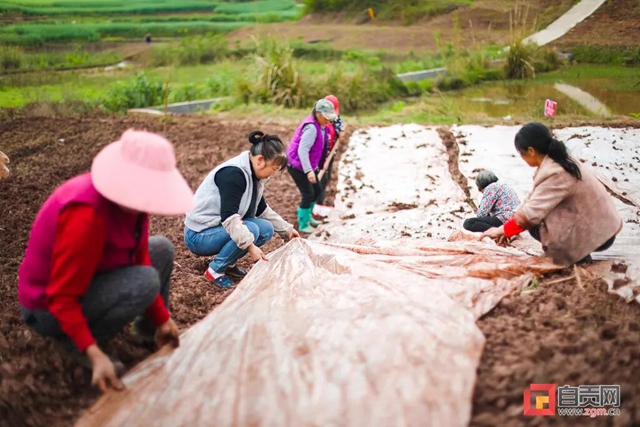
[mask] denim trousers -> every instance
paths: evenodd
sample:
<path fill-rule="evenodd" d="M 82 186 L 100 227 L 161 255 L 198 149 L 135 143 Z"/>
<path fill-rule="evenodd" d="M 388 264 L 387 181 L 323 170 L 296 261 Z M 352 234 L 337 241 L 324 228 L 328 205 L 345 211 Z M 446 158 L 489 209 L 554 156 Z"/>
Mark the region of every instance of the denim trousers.
<path fill-rule="evenodd" d="M 216 256 L 209 265 L 212 270 L 223 275 L 228 266 L 232 266 L 248 252 L 239 248 L 222 225 L 206 229 L 200 232 L 196 232 L 186 227 L 184 233 L 185 244 L 190 251 L 196 255 L 203 256 Z M 259 247 L 268 242 L 274 234 L 274 230 L 273 226 L 269 221 L 259 218 L 248 218 L 243 220 L 244 224 L 254 236 L 254 244 Z"/>

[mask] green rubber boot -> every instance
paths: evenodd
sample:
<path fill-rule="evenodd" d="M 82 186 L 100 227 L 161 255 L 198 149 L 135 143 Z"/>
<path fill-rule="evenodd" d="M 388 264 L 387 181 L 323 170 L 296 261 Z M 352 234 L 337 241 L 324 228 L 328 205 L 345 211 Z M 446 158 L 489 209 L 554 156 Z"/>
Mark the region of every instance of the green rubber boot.
<path fill-rule="evenodd" d="M 300 233 L 311 234 L 315 232 L 315 229 L 310 226 L 309 222 L 311 215 L 311 208 L 306 208 L 306 209 L 298 207 L 297 212 L 299 227 L 298 229 Z"/>
<path fill-rule="evenodd" d="M 310 211 L 311 212 L 309 220 L 309 225 L 313 227 L 317 227 L 323 223 L 313 218 L 313 210 L 316 204 L 316 202 L 312 202 L 311 204 Z"/>

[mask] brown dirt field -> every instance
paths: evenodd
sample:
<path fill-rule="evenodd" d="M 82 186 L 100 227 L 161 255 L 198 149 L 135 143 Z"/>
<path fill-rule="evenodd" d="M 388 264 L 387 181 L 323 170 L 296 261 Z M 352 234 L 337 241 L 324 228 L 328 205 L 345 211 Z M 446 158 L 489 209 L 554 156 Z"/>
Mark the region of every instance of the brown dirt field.
<path fill-rule="evenodd" d="M 574 45 L 623 46 L 637 46 L 640 38 L 640 0 L 608 0 L 595 13 L 571 30 L 554 45 L 561 47 L 566 47 Z"/>
<path fill-rule="evenodd" d="M 438 50 L 435 34 L 439 35 L 442 43 L 453 42 L 457 36 L 454 30 L 454 16 L 458 17 L 460 42 L 465 46 L 492 44 L 506 44 L 510 36 L 510 11 L 514 9 L 516 2 L 496 0 L 478 0 L 468 7 L 461 8 L 454 12 L 421 21 L 409 26 L 386 22 L 373 22 L 362 25 L 356 25 L 342 15 L 308 16 L 295 23 L 282 23 L 261 25 L 240 29 L 230 34 L 229 40 L 246 40 L 252 35 L 263 37 L 275 37 L 282 40 L 295 40 L 300 39 L 307 42 L 315 40 L 329 40 L 333 47 L 339 49 L 392 49 L 397 52 L 421 52 Z M 519 3 L 528 7 L 527 19 L 524 28 L 532 32 L 535 24 L 546 26 L 569 9 L 573 0 L 533 0 Z"/>
<path fill-rule="evenodd" d="M 606 293 L 607 285 L 600 281 L 585 284 L 585 291 L 579 288 L 574 280 L 546 286 L 541 284 L 535 293 L 508 296 L 491 312 L 477 322 L 487 339 L 479 368 L 474 400 L 472 426 L 550 425 L 557 426 L 570 425 L 627 426 L 640 425 L 640 386 L 637 379 L 640 374 L 640 309 L 637 304 L 628 305 L 615 296 Z M 612 384 L 621 386 L 621 415 L 617 417 L 603 417 L 586 421 L 580 417 L 523 417 L 523 392 L 532 383 L 553 383 L 559 386 L 565 385 Z"/>
<path fill-rule="evenodd" d="M 245 122 L 222 122 L 206 117 L 162 119 L 143 117 L 92 117 L 69 118 L 13 118 L 0 121 L 1 149 L 10 157 L 13 175 L 0 183 L 0 248 L 0 292 L 4 297 L 0 302 L 0 426 L 67 426 L 98 397 L 98 393 L 90 387 L 90 373 L 60 356 L 50 343 L 28 330 L 19 313 L 16 292 L 16 275 L 26 244 L 31 223 L 40 205 L 54 188 L 64 180 L 89 169 L 92 158 L 100 148 L 131 127 L 161 132 L 174 142 L 180 168 L 194 189 L 214 165 L 247 148 L 246 133 L 257 128 L 289 139 L 294 128 L 277 124 L 253 124 Z M 622 416 L 614 419 L 591 420 L 599 425 L 640 425 L 639 391 L 640 363 L 640 307 L 622 303 L 617 297 L 606 294 L 600 282 L 587 283 L 581 291 L 572 280 L 564 283 L 540 287 L 535 293 L 510 296 L 478 323 L 488 338 L 477 378 L 472 425 L 548 425 L 585 424 L 581 420 L 543 417 L 522 417 L 522 392 L 532 382 L 572 384 L 622 384 Z M 191 256 L 182 243 L 182 218 L 152 218 L 152 232 L 166 234 L 176 246 L 176 265 L 170 302 L 175 319 L 181 328 L 186 328 L 204 317 L 231 293 L 214 289 L 202 276 L 207 260 Z M 269 181 L 266 193 L 268 202 L 289 221 L 294 221 L 298 193 L 290 178 L 284 174 Z M 129 369 L 150 354 L 152 349 L 138 346 L 125 332 L 110 346 Z M 276 237 L 265 248 L 270 252 L 283 242 Z M 327 202 L 333 201 L 335 181 Z M 251 264 L 245 259 L 240 265 L 247 267 Z"/>
<path fill-rule="evenodd" d="M 17 303 L 16 282 L 17 273 L 35 214 L 50 192 L 63 181 L 90 168 L 92 157 L 107 143 L 116 139 L 125 130 L 131 127 L 161 132 L 174 142 L 180 168 L 194 190 L 215 165 L 247 148 L 246 134 L 257 128 L 280 135 L 285 141 L 290 138 L 295 128 L 244 123 L 225 124 L 209 119 L 182 119 L 170 122 L 144 117 L 111 118 L 89 117 L 68 119 L 30 118 L 3 120 L 0 124 L 3 151 L 11 158 L 12 177 L 0 183 L 1 214 L 0 219 L 1 254 L 0 259 L 0 293 L 5 296 L 0 303 L 0 425 L 66 425 L 96 399 L 96 392 L 91 392 L 90 375 L 74 363 L 64 361 L 47 341 L 29 331 L 23 323 Z M 201 276 L 208 262 L 191 255 L 182 242 L 182 218 L 158 218 L 152 218 L 152 233 L 164 233 L 174 242 L 176 249 L 176 265 L 170 302 L 176 322 L 182 329 L 202 319 L 230 293 L 216 290 Z M 286 173 L 270 180 L 267 191 L 267 201 L 289 221 L 295 222 L 295 209 L 299 195 L 290 177 Z M 131 367 L 150 354 L 149 349 L 139 348 L 125 333 L 112 346 L 127 367 Z M 265 246 L 268 252 L 282 245 L 282 240 L 275 238 Z M 335 190 L 328 193 L 327 202 L 332 202 Z M 239 265 L 247 268 L 250 263 L 246 258 Z"/>

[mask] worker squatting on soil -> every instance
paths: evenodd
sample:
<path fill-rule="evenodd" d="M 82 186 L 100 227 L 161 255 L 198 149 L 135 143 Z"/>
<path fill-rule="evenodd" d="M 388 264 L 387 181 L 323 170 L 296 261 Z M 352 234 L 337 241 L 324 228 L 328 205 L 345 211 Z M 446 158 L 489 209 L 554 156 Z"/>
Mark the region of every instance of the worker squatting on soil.
<path fill-rule="evenodd" d="M 165 215 L 183 214 L 191 208 L 193 193 L 177 168 L 173 147 L 169 141 L 152 133 L 129 130 L 119 140 L 108 145 L 94 158 L 91 172 L 71 179 L 56 189 L 43 204 L 34 222 L 23 262 L 19 271 L 18 295 L 23 316 L 27 324 L 38 334 L 55 339 L 61 348 L 75 357 L 84 365 L 93 369 L 93 383 L 105 391 L 108 387 L 119 389 L 123 387 L 117 376 L 115 364 L 100 348 L 133 320 L 132 333 L 141 340 L 155 341 L 158 346 L 179 344 L 178 330 L 168 310 L 169 293 L 174 254 L 172 243 L 164 237 L 148 235 L 149 213 Z"/>
<path fill-rule="evenodd" d="M 306 117 L 298 127 L 294 134 L 287 150 L 288 162 L 287 170 L 293 179 L 301 194 L 301 201 L 297 211 L 300 232 L 310 234 L 314 232 L 314 228 L 321 224 L 312 217 L 313 208 L 322 194 L 321 184 L 318 180 L 318 173 L 324 166 L 328 153 L 328 143 L 329 132 L 327 128 L 329 124 L 337 118 L 333 103 L 326 99 L 322 99 L 317 101 L 310 115 Z"/>
<path fill-rule="evenodd" d="M 528 197 L 517 209 L 513 217 L 500 227 L 492 228 L 483 233 L 481 238 L 488 237 L 495 239 L 509 238 L 527 230 L 534 238 L 542 243 L 542 247 L 546 255 L 552 257 L 557 265 L 569 265 L 579 262 L 590 262 L 590 253 L 607 250 L 614 242 L 616 236 L 622 228 L 622 220 L 607 190 L 591 171 L 580 166 L 569 154 L 565 145 L 553 137 L 551 131 L 542 123 L 530 123 L 522 127 L 515 137 L 515 148 L 528 165 L 537 169 L 534 175 L 533 189 Z"/>
<path fill-rule="evenodd" d="M 507 184 L 498 182 L 498 177 L 491 171 L 486 170 L 479 173 L 476 179 L 476 184 L 478 189 L 482 194 L 482 198 L 477 212 L 477 216 L 473 218 L 469 218 L 464 221 L 463 226 L 466 230 L 474 232 L 483 232 L 493 227 L 499 227 L 513 216 L 520 201 L 514 189 Z"/>
<path fill-rule="evenodd" d="M 285 240 L 300 236 L 294 228 L 268 206 L 263 195 L 265 181 L 287 166 L 287 158 L 284 144 L 277 135 L 268 135 L 256 130 L 249 135 L 251 149 L 223 163 L 209 173 L 195 193 L 195 207 L 185 218 L 184 240 L 187 247 L 192 253 L 202 256 L 215 256 L 205 273 L 205 277 L 221 288 L 230 288 L 234 284 L 226 275 L 231 275 L 242 278 L 247 272 L 237 267 L 236 261 L 248 253 L 256 261 L 267 259 L 260 247 L 270 240 L 275 231 Z"/>
<path fill-rule="evenodd" d="M 337 97 L 333 95 L 329 95 L 324 98 L 330 101 L 334 106 L 336 117 L 332 122 L 327 125 L 328 135 L 328 152 L 331 153 L 339 139 L 344 129 L 344 124 L 340 116 L 339 107 L 339 101 Z M 331 179 L 333 166 L 335 157 L 331 157 L 324 167 L 324 173 L 321 180 L 321 192 L 317 199 L 317 204 L 323 205 L 327 187 Z"/>

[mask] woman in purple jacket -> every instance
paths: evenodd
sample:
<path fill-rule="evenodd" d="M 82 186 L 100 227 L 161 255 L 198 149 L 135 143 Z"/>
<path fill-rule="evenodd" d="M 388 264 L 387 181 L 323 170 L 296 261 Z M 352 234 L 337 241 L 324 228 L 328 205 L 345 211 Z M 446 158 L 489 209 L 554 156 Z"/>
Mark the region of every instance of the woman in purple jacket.
<path fill-rule="evenodd" d="M 312 112 L 298 127 L 288 147 L 287 155 L 289 160 L 288 171 L 301 193 L 301 201 L 297 211 L 300 232 L 310 234 L 314 232 L 313 228 L 320 224 L 312 218 L 313 208 L 322 191 L 318 178 L 318 172 L 324 165 L 328 152 L 328 132 L 326 126 L 336 119 L 335 108 L 329 100 L 322 99 L 317 101 Z"/>

